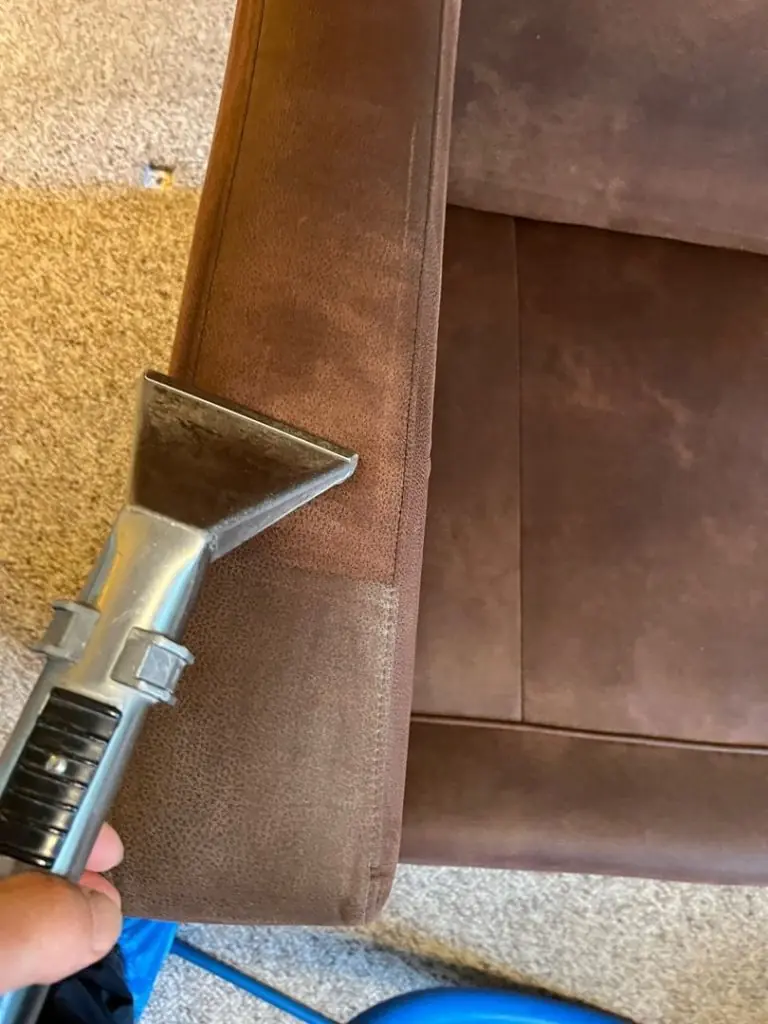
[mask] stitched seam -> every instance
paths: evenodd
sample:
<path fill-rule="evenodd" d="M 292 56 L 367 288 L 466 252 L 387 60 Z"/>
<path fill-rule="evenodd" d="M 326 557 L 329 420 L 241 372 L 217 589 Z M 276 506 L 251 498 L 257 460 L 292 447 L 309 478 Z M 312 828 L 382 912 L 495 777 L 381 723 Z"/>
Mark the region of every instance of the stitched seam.
<path fill-rule="evenodd" d="M 513 218 L 514 293 L 517 342 L 518 423 L 518 565 L 518 603 L 519 695 L 517 713 L 520 720 L 526 721 L 526 702 L 523 618 L 524 614 L 523 597 L 524 550 L 523 541 L 523 503 L 524 487 L 523 462 L 523 346 L 518 236 L 518 227 L 517 220 Z"/>
<path fill-rule="evenodd" d="M 384 654 L 382 666 L 376 675 L 375 724 L 369 766 L 374 779 L 368 813 L 368 835 L 380 834 L 380 820 L 378 813 L 383 797 L 383 773 L 378 769 L 381 765 L 384 746 L 384 736 L 389 718 L 384 712 L 388 702 L 385 698 L 391 695 L 391 687 L 386 685 L 393 666 L 393 641 L 396 612 L 396 594 L 390 589 L 388 593 L 388 604 L 384 619 L 383 642 L 382 646 Z M 370 851 L 365 876 L 365 891 L 363 899 L 364 912 L 367 919 L 371 902 L 373 880 L 373 858 Z M 301 582 L 286 579 L 281 582 L 286 591 L 301 592 L 304 588 Z M 333 574 L 313 573 L 320 578 L 334 579 Z M 354 919 L 343 923 L 352 925 L 360 922 Z"/>
<path fill-rule="evenodd" d="M 419 389 L 415 371 L 418 352 L 417 338 L 420 325 L 423 302 L 423 285 L 426 259 L 422 258 L 417 289 L 418 297 L 412 343 L 411 368 L 411 385 L 406 422 L 406 432 L 404 450 L 401 496 L 397 527 L 397 541 L 395 571 L 396 580 L 401 561 L 401 552 L 403 531 L 402 526 L 406 487 L 409 450 L 413 431 L 413 413 L 416 395 Z M 436 80 L 433 96 L 433 110 L 435 119 L 433 124 L 430 143 L 430 153 L 424 227 L 422 237 L 422 253 L 426 252 L 435 185 L 434 173 L 436 145 L 439 123 L 438 113 L 440 89 L 442 84 L 443 56 L 442 40 L 445 23 L 445 8 L 447 0 L 441 0 L 438 39 L 438 51 L 435 67 Z"/>
<path fill-rule="evenodd" d="M 385 661 L 377 676 L 376 722 L 373 745 L 372 762 L 374 781 L 372 787 L 368 826 L 368 832 L 371 837 L 376 836 L 379 850 L 381 846 L 381 813 L 384 791 L 382 766 L 386 717 L 384 713 L 385 705 L 389 703 L 384 697 L 391 694 L 391 687 L 386 684 L 391 675 L 394 662 L 393 647 L 396 595 L 391 594 L 386 617 L 384 649 L 386 653 Z M 371 910 L 373 879 L 374 849 L 370 847 L 365 881 L 364 916 L 368 918 Z"/>
<path fill-rule="evenodd" d="M 397 538 L 394 573 L 395 582 L 399 580 L 402 558 L 403 520 L 410 451 L 414 425 L 413 421 L 415 402 L 421 383 L 417 378 L 416 370 L 418 351 L 417 343 L 422 313 L 424 292 L 425 256 L 428 240 L 435 188 L 434 173 L 438 133 L 440 125 L 439 103 L 444 67 L 443 39 L 446 17 L 446 0 L 442 0 L 440 7 L 432 112 L 434 118 L 431 135 L 424 226 L 422 236 L 422 258 L 417 289 L 417 305 L 412 340 L 411 369 L 411 382 L 406 423 L 401 494 L 396 532 Z M 367 918 L 371 909 L 370 902 L 373 867 L 376 853 L 381 854 L 383 775 L 381 734 L 383 726 L 377 737 L 373 812 L 370 826 L 371 844 L 369 848 L 365 910 Z M 393 631 L 394 617 L 391 611 L 387 624 L 387 641 L 391 651 L 390 661 L 391 671 L 396 671 L 396 658 L 390 635 Z M 379 700 L 381 710 L 385 701 Z M 377 845 L 374 850 L 374 836 Z"/>
<path fill-rule="evenodd" d="M 252 58 L 249 67 L 249 84 L 237 143 L 224 199 L 215 242 L 215 251 L 212 261 L 210 274 L 203 306 L 202 320 L 196 336 L 195 346 L 190 363 L 190 379 L 196 380 L 200 360 L 204 346 L 204 338 L 207 327 L 211 296 L 218 268 L 226 222 L 243 143 L 244 135 L 252 100 L 255 78 L 255 68 L 259 52 L 268 0 L 262 0 L 261 11 Z M 244 3 L 248 0 L 239 0 Z"/>

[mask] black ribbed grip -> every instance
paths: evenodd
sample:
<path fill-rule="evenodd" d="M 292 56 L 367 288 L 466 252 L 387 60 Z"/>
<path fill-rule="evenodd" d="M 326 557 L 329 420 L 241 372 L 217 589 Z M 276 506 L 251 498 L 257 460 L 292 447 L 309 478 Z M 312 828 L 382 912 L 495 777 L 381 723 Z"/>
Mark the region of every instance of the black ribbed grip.
<path fill-rule="evenodd" d="M 69 691 L 54 688 L 10 776 L 7 787 L 0 798 L 0 854 L 37 867 L 48 869 L 52 867 L 121 717 L 117 709 Z"/>

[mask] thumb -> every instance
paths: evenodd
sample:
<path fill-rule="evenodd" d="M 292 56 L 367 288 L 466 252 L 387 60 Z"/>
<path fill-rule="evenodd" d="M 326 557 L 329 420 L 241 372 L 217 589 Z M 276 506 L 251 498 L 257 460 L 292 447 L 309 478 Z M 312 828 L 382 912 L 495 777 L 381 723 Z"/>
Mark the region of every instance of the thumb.
<path fill-rule="evenodd" d="M 121 927 L 121 915 L 118 905 L 102 892 L 78 886 L 58 877 L 29 871 L 0 882 L 0 993 L 34 984 L 49 984 L 71 975 L 106 955 L 118 939 Z"/>

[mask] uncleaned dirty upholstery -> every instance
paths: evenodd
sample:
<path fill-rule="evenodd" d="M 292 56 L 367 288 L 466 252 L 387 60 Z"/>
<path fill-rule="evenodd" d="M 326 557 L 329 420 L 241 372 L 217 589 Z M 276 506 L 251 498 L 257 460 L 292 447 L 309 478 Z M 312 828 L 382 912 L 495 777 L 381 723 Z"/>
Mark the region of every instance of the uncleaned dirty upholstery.
<path fill-rule="evenodd" d="M 115 813 L 129 851 L 119 879 L 130 913 L 178 919 L 353 924 L 373 916 L 385 900 L 397 860 L 619 873 L 722 882 L 768 883 L 768 830 L 756 810 L 768 804 L 768 406 L 768 140 L 761 116 L 768 102 L 768 14 L 758 0 L 692 0 L 680 8 L 654 0 L 464 0 L 409 0 L 377 4 L 240 0 L 215 139 L 192 251 L 172 370 L 181 378 L 359 450 L 362 461 L 355 479 L 214 567 L 186 640 L 198 659 L 184 677 L 177 709 L 152 715 Z"/>

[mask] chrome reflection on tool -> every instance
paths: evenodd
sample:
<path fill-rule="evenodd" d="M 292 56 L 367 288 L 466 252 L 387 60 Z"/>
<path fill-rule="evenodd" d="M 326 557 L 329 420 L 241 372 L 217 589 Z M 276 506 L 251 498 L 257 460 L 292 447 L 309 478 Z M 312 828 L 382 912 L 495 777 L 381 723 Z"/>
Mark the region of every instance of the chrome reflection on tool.
<path fill-rule="evenodd" d="M 36 868 L 74 879 L 81 875 L 99 829 L 117 791 L 147 709 L 155 702 L 173 703 L 175 687 L 184 668 L 194 659 L 180 639 L 208 565 L 353 474 L 358 455 L 278 422 L 180 385 L 161 374 L 147 373 L 143 379 L 128 498 L 77 601 L 56 601 L 52 621 L 37 649 L 46 655 L 46 664 L 0 759 L 0 877 Z M 37 1018 L 46 990 L 31 987 L 0 997 L 0 1024 L 31 1024 Z"/>

